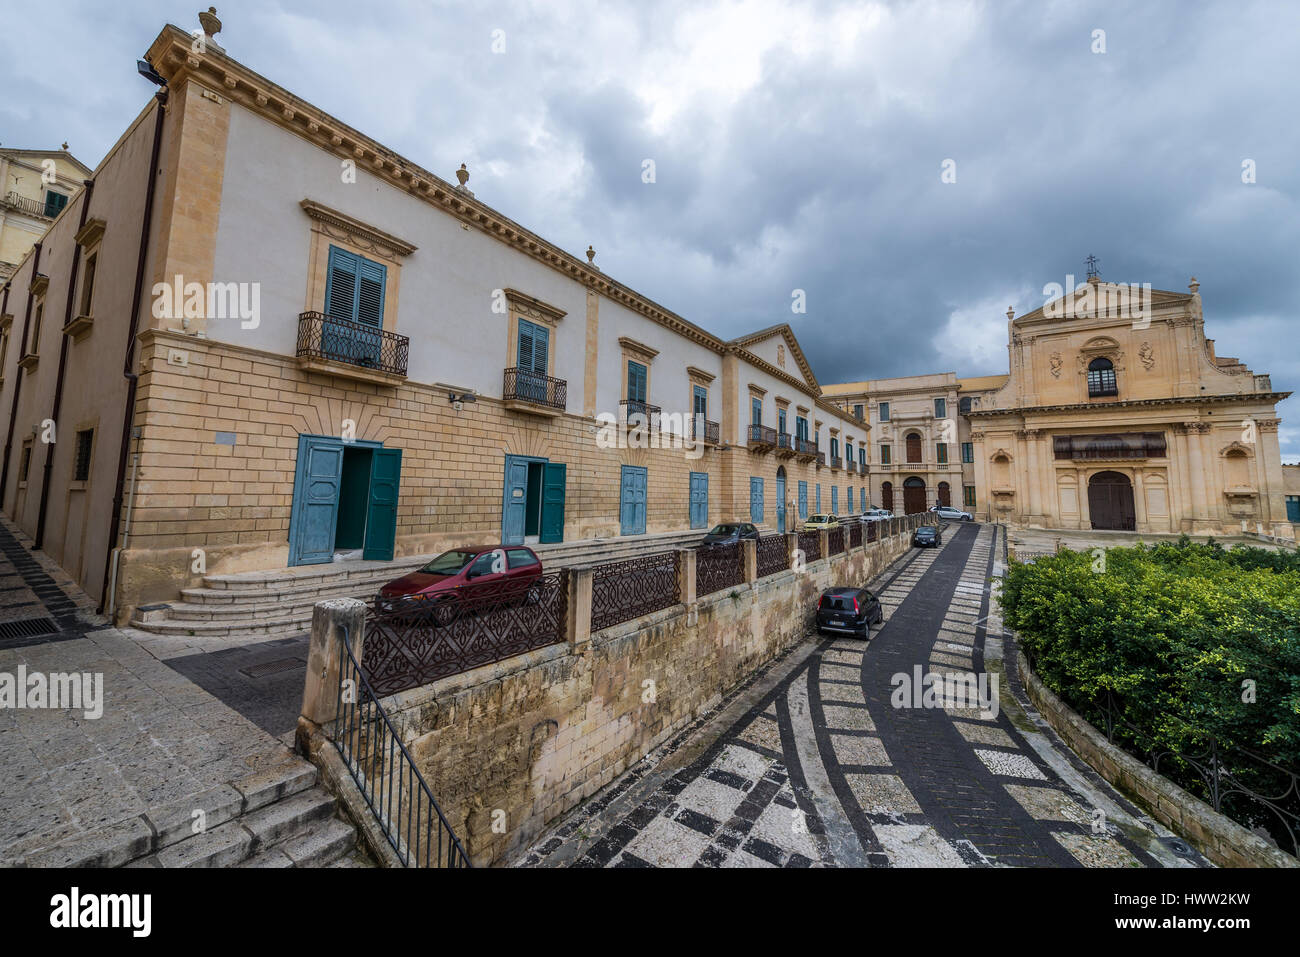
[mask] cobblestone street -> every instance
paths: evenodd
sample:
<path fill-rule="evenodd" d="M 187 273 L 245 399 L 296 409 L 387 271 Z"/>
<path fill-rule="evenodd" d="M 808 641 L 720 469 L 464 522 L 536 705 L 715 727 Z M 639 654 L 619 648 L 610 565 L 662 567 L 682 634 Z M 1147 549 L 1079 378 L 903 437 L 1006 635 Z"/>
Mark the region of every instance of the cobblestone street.
<path fill-rule="evenodd" d="M 871 585 L 884 604 L 885 622 L 868 640 L 811 636 L 715 712 L 573 812 L 534 845 L 521 862 L 529 866 L 782 866 L 1090 866 L 1113 867 L 1205 866 L 1201 859 L 1126 801 L 1063 747 L 1020 698 L 1002 668 L 1003 638 L 989 583 L 1000 568 L 1004 541 L 995 526 L 948 525 L 941 548 L 910 551 Z M 895 675 L 913 676 L 917 667 L 944 675 L 990 674 L 1000 679 L 999 708 L 984 711 L 967 701 L 943 700 L 940 707 L 894 707 Z"/>

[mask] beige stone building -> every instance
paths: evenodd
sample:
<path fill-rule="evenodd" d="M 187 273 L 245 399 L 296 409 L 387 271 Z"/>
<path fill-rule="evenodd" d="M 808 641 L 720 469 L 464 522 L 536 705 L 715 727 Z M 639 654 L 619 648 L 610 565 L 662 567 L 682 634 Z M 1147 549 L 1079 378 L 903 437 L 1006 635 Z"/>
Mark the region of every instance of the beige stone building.
<path fill-rule="evenodd" d="M 41 236 L 81 188 L 90 170 L 68 152 L 65 144 L 60 150 L 29 150 L 0 148 L 0 281 L 7 279 Z"/>
<path fill-rule="evenodd" d="M 1255 373 L 1237 359 L 1216 356 L 1213 339 L 1206 339 L 1198 284 L 1194 279 L 1186 293 L 1143 290 L 1093 279 L 1067 295 L 1018 318 L 1008 311 L 1010 374 L 1004 386 L 984 394 L 969 414 L 976 486 L 984 497 L 979 516 L 1030 526 L 1071 529 L 1125 529 L 1149 532 L 1224 534 L 1247 528 L 1292 538 L 1295 532 L 1287 514 L 1275 406 L 1291 393 L 1275 391 L 1268 375 Z"/>
<path fill-rule="evenodd" d="M 171 601 L 209 575 L 359 559 L 384 561 L 474 542 L 556 542 L 702 528 L 725 519 L 752 520 L 774 530 L 791 529 L 811 511 L 856 511 L 867 498 L 867 476 L 859 466 L 870 427 L 828 401 L 788 325 L 725 340 L 618 282 L 596 266 L 594 248 L 574 256 L 491 207 L 469 190 L 466 168 L 452 184 L 310 104 L 206 42 L 168 25 L 146 54 L 163 86 L 4 284 L 0 307 L 0 427 L 5 431 L 0 506 L 121 622 L 140 604 Z"/>
<path fill-rule="evenodd" d="M 1300 526 L 1300 464 L 1284 465 L 1282 469 L 1285 500 L 1288 520 L 1295 525 Z M 1300 533 L 1295 537 L 1300 538 Z"/>

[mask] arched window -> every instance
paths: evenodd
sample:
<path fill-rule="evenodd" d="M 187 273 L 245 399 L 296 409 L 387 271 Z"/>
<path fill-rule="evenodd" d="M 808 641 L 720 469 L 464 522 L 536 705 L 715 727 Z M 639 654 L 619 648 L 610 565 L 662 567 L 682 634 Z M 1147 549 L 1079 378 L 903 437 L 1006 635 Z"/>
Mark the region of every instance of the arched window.
<path fill-rule="evenodd" d="M 1116 378 L 1113 363 L 1109 359 L 1102 357 L 1094 358 L 1089 364 L 1087 373 L 1088 393 L 1090 397 L 1103 396 L 1117 396 Z"/>
<path fill-rule="evenodd" d="M 922 443 L 920 433 L 913 432 L 906 435 L 906 462 L 911 463 L 918 463 L 922 461 Z"/>

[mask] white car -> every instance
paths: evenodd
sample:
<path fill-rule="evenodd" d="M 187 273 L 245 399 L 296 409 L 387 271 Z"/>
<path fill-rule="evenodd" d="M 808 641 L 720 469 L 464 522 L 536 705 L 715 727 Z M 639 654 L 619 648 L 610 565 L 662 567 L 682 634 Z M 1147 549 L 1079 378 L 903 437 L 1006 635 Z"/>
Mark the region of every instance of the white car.
<path fill-rule="evenodd" d="M 940 518 L 953 521 L 973 521 L 973 516 L 972 514 L 950 506 L 943 506 L 937 505 L 930 508 L 930 511 Z"/>
<path fill-rule="evenodd" d="M 881 508 L 870 508 L 862 513 L 861 520 L 865 522 L 872 522 L 892 519 L 894 516 L 891 511 Z"/>

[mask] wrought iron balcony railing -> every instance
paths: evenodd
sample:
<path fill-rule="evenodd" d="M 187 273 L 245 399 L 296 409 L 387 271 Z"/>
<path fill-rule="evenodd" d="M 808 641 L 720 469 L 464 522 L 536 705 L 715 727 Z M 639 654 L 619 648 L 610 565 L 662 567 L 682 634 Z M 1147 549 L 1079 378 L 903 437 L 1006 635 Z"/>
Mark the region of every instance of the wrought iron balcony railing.
<path fill-rule="evenodd" d="M 1059 459 L 1089 460 L 1163 458 L 1168 454 L 1164 432 L 1145 433 L 1091 434 L 1054 436 L 1054 459 Z"/>
<path fill-rule="evenodd" d="M 406 376 L 409 353 L 409 338 L 368 325 L 339 319 L 317 312 L 305 312 L 300 315 L 296 356 L 328 360 L 394 376 Z"/>
<path fill-rule="evenodd" d="M 831 456 L 829 461 L 831 468 L 838 469 L 842 467 L 843 463 L 842 459 L 837 456 Z"/>
<path fill-rule="evenodd" d="M 625 399 L 620 401 L 620 405 L 623 411 L 623 421 L 626 425 L 636 428 L 658 428 L 660 417 L 662 411 L 661 407 L 647 403 L 643 400 Z"/>
<path fill-rule="evenodd" d="M 817 452 L 816 457 L 817 467 L 824 467 L 826 464 L 826 453 L 822 452 Z"/>
<path fill-rule="evenodd" d="M 785 432 L 778 432 L 776 446 L 778 453 L 788 456 L 794 454 L 794 440 L 792 434 Z"/>
<path fill-rule="evenodd" d="M 518 367 L 504 369 L 503 399 L 507 401 L 518 401 L 562 411 L 566 408 L 567 396 L 567 380 L 556 378 Z"/>
<path fill-rule="evenodd" d="M 797 454 L 810 460 L 814 458 L 817 454 L 816 444 L 812 440 L 802 437 L 795 436 L 795 449 Z"/>
<path fill-rule="evenodd" d="M 717 445 L 720 441 L 720 427 L 719 423 L 704 419 L 702 414 L 696 413 L 690 417 L 690 436 L 693 441 L 699 441 L 702 433 L 703 441 L 707 444 Z"/>
<path fill-rule="evenodd" d="M 752 448 L 769 449 L 776 445 L 777 433 L 774 428 L 756 424 L 750 424 L 748 435 L 748 443 Z"/>
<path fill-rule="evenodd" d="M 58 210 L 51 210 L 43 200 L 29 198 L 10 190 L 3 199 L 6 204 L 31 215 L 52 218 L 57 214 Z"/>

